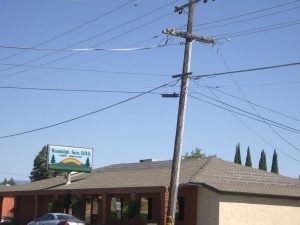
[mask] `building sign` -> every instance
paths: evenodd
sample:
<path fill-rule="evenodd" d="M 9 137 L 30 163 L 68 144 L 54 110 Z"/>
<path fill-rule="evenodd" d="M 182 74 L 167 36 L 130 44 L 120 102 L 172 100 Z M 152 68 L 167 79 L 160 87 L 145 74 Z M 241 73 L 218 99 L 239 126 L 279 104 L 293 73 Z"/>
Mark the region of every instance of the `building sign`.
<path fill-rule="evenodd" d="M 70 147 L 66 146 L 48 145 L 47 163 L 49 171 L 50 170 L 72 171 L 81 172 L 91 172 L 92 170 L 93 156 L 93 150 L 92 148 Z"/>

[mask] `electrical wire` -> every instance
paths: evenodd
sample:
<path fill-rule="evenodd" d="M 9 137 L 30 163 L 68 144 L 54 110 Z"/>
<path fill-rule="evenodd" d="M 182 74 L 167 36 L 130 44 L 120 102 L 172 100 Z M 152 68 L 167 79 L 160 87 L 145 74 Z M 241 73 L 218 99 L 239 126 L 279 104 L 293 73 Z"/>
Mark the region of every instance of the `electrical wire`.
<path fill-rule="evenodd" d="M 80 115 L 60 122 L 41 127 L 25 131 L 15 133 L 6 135 L 0 136 L 0 139 L 9 138 L 22 135 L 39 131 L 47 129 L 58 126 L 64 124 L 69 123 L 82 118 L 87 117 L 92 115 L 109 109 L 128 102 L 138 98 L 154 91 L 170 85 L 177 82 L 178 81 L 172 81 L 159 86 L 152 89 L 136 95 L 132 97 L 126 99 L 115 103 L 105 107 L 95 110 L 91 112 Z"/>
<path fill-rule="evenodd" d="M 268 31 L 273 30 L 284 28 L 292 26 L 299 25 L 300 24 L 300 20 L 298 19 L 296 20 L 290 21 L 278 24 L 269 25 L 269 26 L 262 27 L 246 30 L 230 33 L 218 35 L 214 35 L 213 37 L 218 40 L 227 39 L 231 38 L 236 37 L 244 36 L 254 34 Z"/>
<path fill-rule="evenodd" d="M 78 92 L 97 93 L 110 93 L 129 94 L 141 94 L 146 92 L 138 91 L 132 91 L 114 90 L 101 90 L 83 89 L 71 89 L 53 88 L 47 88 L 29 87 L 25 87 L 7 86 L 0 86 L 0 89 L 9 89 L 16 90 L 41 91 L 46 91 L 65 92 Z M 152 92 L 150 94 L 162 95 L 160 94 L 162 93 L 156 93 Z"/>
<path fill-rule="evenodd" d="M 85 26 L 102 18 L 126 6 L 135 1 L 136 0 L 131 0 L 127 2 L 118 6 L 118 7 L 112 9 L 92 19 L 77 26 L 60 34 L 53 37 L 45 41 L 41 42 L 38 44 L 33 46 L 32 48 L 36 48 L 43 45 L 55 40 L 62 37 L 79 29 Z M 14 54 L 10 56 L 5 57 L 1 59 L 0 58 L 0 62 L 13 57 L 19 55 L 28 51 L 30 49 L 25 49 L 25 50 Z"/>
<path fill-rule="evenodd" d="M 239 70 L 229 71 L 216 73 L 200 75 L 196 75 L 188 76 L 192 79 L 196 79 L 195 80 L 202 78 L 210 77 L 214 77 L 223 75 L 239 73 L 249 72 L 265 70 L 280 68 L 294 66 L 299 66 L 300 64 L 300 62 L 292 62 L 294 63 L 281 64 L 269 66 L 259 67 L 247 69 Z"/>
<path fill-rule="evenodd" d="M 277 82 L 267 83 L 251 84 L 244 84 L 238 85 L 241 87 L 255 87 L 270 86 L 274 86 L 291 85 L 299 85 L 300 83 L 300 81 L 293 81 L 289 82 Z M 217 85 L 216 88 L 226 88 L 235 87 L 234 85 Z"/>
<path fill-rule="evenodd" d="M 230 74 L 231 78 L 241 94 L 246 101 L 249 105 L 253 111 L 267 126 L 270 130 L 286 143 L 294 149 L 299 152 L 300 152 L 300 149 L 298 148 L 285 138 L 274 129 L 267 121 L 264 117 L 262 117 L 260 113 L 251 103 L 245 94 L 242 90 L 239 85 L 235 79 L 232 74 Z M 227 69 L 228 71 L 229 69 L 229 68 L 226 63 L 224 59 L 220 53 L 220 55 L 222 60 Z"/>
<path fill-rule="evenodd" d="M 71 71 L 84 72 L 103 73 L 121 74 L 128 75 L 148 76 L 157 76 L 164 77 L 169 76 L 167 77 L 171 76 L 166 74 L 152 73 L 133 72 L 125 71 L 119 71 L 105 70 L 87 69 L 78 69 L 70 67 L 56 67 L 38 66 L 34 66 L 18 64 L 8 64 L 0 63 L 0 66 L 7 66 L 24 67 L 40 69 L 45 69 L 60 70 Z"/>
<path fill-rule="evenodd" d="M 294 1 L 293 1 L 281 4 L 266 8 L 254 11 L 248 12 L 249 13 L 240 14 L 235 16 L 219 19 L 212 21 L 204 23 L 197 24 L 192 27 L 204 26 L 202 25 L 207 25 L 220 22 L 224 22 L 225 21 L 234 19 L 246 16 L 253 14 L 255 14 L 261 12 L 267 11 L 280 7 L 292 4 L 300 1 L 300 0 L 296 0 Z"/>
<path fill-rule="evenodd" d="M 261 136 L 259 135 L 253 130 L 249 127 L 243 122 L 240 119 L 239 121 L 244 125 L 254 134 L 259 138 L 277 150 L 286 156 L 300 164 L 300 160 L 299 160 L 283 151 L 278 148 L 277 148 L 271 143 Z M 196 100 L 201 101 L 214 106 L 225 110 L 230 112 L 234 114 L 234 115 L 237 114 L 242 116 L 250 118 L 248 116 L 238 112 L 236 112 L 227 108 L 223 107 L 218 105 L 194 96 L 189 94 L 189 96 Z M 254 120 L 259 120 L 254 118 Z M 237 116 L 236 118 L 238 118 Z"/>
<path fill-rule="evenodd" d="M 5 175 L 10 175 L 11 176 L 12 175 L 20 177 L 27 177 L 28 179 L 28 176 L 23 174 L 14 173 L 5 171 L 0 171 L 0 174 Z"/>
<path fill-rule="evenodd" d="M 283 10 L 278 11 L 271 13 L 258 16 L 249 18 L 236 21 L 235 21 L 228 23 L 216 25 L 202 28 L 195 29 L 192 31 L 196 31 L 205 30 L 221 27 L 222 27 L 234 24 L 245 22 L 252 20 L 260 19 L 266 17 L 281 13 L 287 12 L 293 10 L 300 8 L 300 6 L 296 6 L 298 7 L 294 7 Z"/>
<path fill-rule="evenodd" d="M 152 49 L 165 47 L 172 46 L 177 46 L 181 44 L 164 44 L 162 45 L 148 46 L 144 47 L 128 48 L 75 48 L 71 49 L 65 48 L 61 49 L 57 48 L 38 48 L 28 47 L 12 46 L 0 45 L 0 48 L 9 49 L 29 50 L 38 51 L 54 51 L 59 52 L 66 51 L 85 52 L 104 51 L 117 51 L 121 52 L 130 51 L 135 51 L 148 50 Z"/>
<path fill-rule="evenodd" d="M 300 119 L 288 115 L 277 111 L 273 109 L 260 105 L 253 102 L 251 102 L 251 104 L 256 106 L 257 107 L 264 109 L 277 114 L 293 120 L 300 122 Z M 248 102 L 247 101 L 243 99 L 231 94 L 218 89 L 219 88 L 211 87 L 207 86 L 207 88 L 214 89 L 214 90 L 219 92 L 223 94 L 239 100 L 244 102 Z"/>
<path fill-rule="evenodd" d="M 247 114 L 253 116 L 255 116 L 251 118 L 253 119 L 257 117 L 261 120 L 254 119 L 262 122 L 265 120 L 269 124 L 285 130 L 299 134 L 300 134 L 300 130 L 283 124 L 267 118 L 260 116 L 259 116 L 255 114 L 242 109 L 232 105 L 216 99 L 208 96 L 202 93 L 197 92 L 193 92 L 196 93 L 207 98 L 222 104 L 230 107 L 231 108 L 232 108 Z"/>
<path fill-rule="evenodd" d="M 137 72 L 139 73 L 129 72 L 116 71 L 104 70 L 89 70 L 89 72 L 99 72 L 104 73 L 104 72 L 116 74 L 131 75 L 136 75 L 141 76 L 139 75 L 146 76 L 170 76 L 165 74 L 149 73 L 143 73 Z M 99 57 L 99 56 L 92 58 L 86 60 L 76 64 L 71 67 L 65 68 L 63 69 L 71 70 L 75 70 L 84 71 L 81 69 L 77 69 L 73 67 L 78 66 L 88 63 L 96 59 L 102 58 L 109 55 L 113 54 L 115 52 L 109 52 L 105 54 L 104 54 Z M 29 82 L 38 80 L 45 77 L 46 76 L 52 75 L 61 71 L 56 71 L 54 72 L 49 72 L 51 73 L 41 75 L 23 82 L 16 83 L 13 85 L 22 85 Z M 137 45 L 138 45 L 154 38 L 157 38 L 162 35 L 160 34 L 151 37 L 134 43 L 126 46 L 127 47 L 131 47 Z"/>
<path fill-rule="evenodd" d="M 94 39 L 99 36 L 110 32 L 120 28 L 125 27 L 124 26 L 137 21 L 162 9 L 174 3 L 179 0 L 174 0 L 170 2 L 161 6 L 142 15 L 120 24 L 105 31 L 103 31 L 85 39 L 72 44 L 64 48 L 66 48 L 67 49 L 90 40 Z M 137 30 L 145 26 L 157 21 L 170 15 L 173 14 L 173 10 L 172 12 L 159 17 L 132 29 L 121 34 L 113 37 L 101 42 L 97 43 L 91 47 L 97 47 L 97 46 L 108 42 L 132 32 Z M 80 53 L 81 52 L 78 52 L 50 61 L 38 66 L 42 66 L 50 64 L 70 57 Z M 22 64 L 26 64 L 39 60 L 57 53 L 58 52 L 51 52 L 51 53 L 35 58 L 24 63 Z M 22 73 L 33 70 L 33 68 L 29 69 L 12 73 L 2 76 L 0 78 L 4 78 L 13 76 Z M 11 68 L 7 68 L 9 69 L 13 68 L 12 66 Z"/>

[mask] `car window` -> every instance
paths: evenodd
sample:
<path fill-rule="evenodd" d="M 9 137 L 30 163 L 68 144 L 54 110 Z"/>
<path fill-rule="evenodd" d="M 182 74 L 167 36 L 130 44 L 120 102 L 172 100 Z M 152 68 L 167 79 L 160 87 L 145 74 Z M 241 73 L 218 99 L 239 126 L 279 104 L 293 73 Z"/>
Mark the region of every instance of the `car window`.
<path fill-rule="evenodd" d="M 47 220 L 55 220 L 55 218 L 52 214 L 48 214 Z"/>
<path fill-rule="evenodd" d="M 75 217 L 71 215 L 57 215 L 57 218 L 60 220 L 72 221 L 76 221 L 79 220 Z"/>
<path fill-rule="evenodd" d="M 46 214 L 36 219 L 37 222 L 40 222 L 48 220 L 48 215 L 50 214 Z"/>

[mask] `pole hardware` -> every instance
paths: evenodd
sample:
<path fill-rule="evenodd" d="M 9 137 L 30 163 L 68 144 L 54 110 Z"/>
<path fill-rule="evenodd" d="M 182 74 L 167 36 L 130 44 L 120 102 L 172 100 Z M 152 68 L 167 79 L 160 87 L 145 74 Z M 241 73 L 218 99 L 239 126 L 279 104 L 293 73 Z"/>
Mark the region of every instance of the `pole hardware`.
<path fill-rule="evenodd" d="M 188 39 L 192 41 L 194 40 L 200 42 L 208 44 L 216 44 L 216 40 L 212 37 L 203 36 L 201 35 L 187 34 L 187 32 L 178 31 L 174 29 L 170 28 L 165 28 L 167 29 L 162 30 L 162 33 L 183 38 Z"/>

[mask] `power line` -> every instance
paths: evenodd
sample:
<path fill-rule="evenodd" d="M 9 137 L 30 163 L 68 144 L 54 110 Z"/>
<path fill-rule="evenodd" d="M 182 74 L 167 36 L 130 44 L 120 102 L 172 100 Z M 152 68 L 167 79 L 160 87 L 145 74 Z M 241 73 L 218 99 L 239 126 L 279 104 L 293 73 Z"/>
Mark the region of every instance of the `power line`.
<path fill-rule="evenodd" d="M 104 70 L 96 70 L 88 69 L 87 72 L 104 73 L 120 74 L 127 75 L 149 76 L 168 76 L 170 75 L 155 73 L 151 73 L 131 72 L 118 71 Z M 98 59 L 100 58 L 98 55 L 97 57 L 91 58 L 89 59 L 76 64 L 71 67 L 64 67 L 61 69 L 79 71 L 83 71 L 87 69 L 77 69 L 73 67 L 78 66 L 79 66 L 92 61 L 93 60 Z M 20 85 L 33 81 L 40 79 L 46 76 L 52 75 L 61 71 L 54 71 L 56 72 L 51 72 L 47 74 L 44 74 L 26 81 L 24 82 L 17 83 L 14 85 Z M 151 39 L 161 36 L 161 33 L 160 35 L 156 35 L 150 38 L 145 39 L 126 46 L 127 47 L 131 47 L 145 42 Z M 113 52 L 111 52 L 101 55 L 101 58 L 102 58 L 109 55 L 113 54 Z M 49 68 L 55 68 L 53 67 L 46 67 Z M 40 67 L 43 68 L 47 68 L 45 67 Z M 22 65 L 17 65 L 20 66 Z M 27 66 L 30 67 L 32 66 Z"/>
<path fill-rule="evenodd" d="M 0 63 L 1 66 L 7 66 L 24 67 L 40 69 L 44 69 L 61 70 L 71 71 L 84 72 L 102 73 L 106 73 L 121 74 L 130 75 L 155 76 L 160 76 L 164 77 L 169 76 L 167 77 L 171 76 L 166 74 L 152 73 L 133 72 L 125 71 L 119 71 L 105 70 L 87 69 L 78 69 L 70 67 L 57 67 L 39 66 L 35 66 L 19 64 L 8 64 Z"/>
<path fill-rule="evenodd" d="M 129 94 L 140 94 L 145 93 L 147 92 L 137 91 L 132 91 L 114 90 L 102 90 L 84 89 L 70 89 L 52 88 L 45 88 L 29 87 L 25 87 L 7 86 L 0 86 L 0 89 L 6 89 L 30 91 L 46 91 L 65 92 L 78 92 L 97 93 L 110 93 Z M 161 95 L 160 93 L 156 93 L 152 92 L 149 94 L 154 94 Z"/>
<path fill-rule="evenodd" d="M 253 14 L 255 14 L 261 12 L 268 11 L 272 9 L 273 9 L 287 5 L 292 4 L 296 2 L 299 2 L 300 0 L 294 0 L 296 1 L 286 2 L 288 3 L 281 4 L 266 8 L 254 11 L 249 12 L 247 13 L 241 14 L 234 16 L 220 19 L 204 23 L 198 24 L 199 25 L 194 25 L 194 27 L 203 26 L 203 25 L 207 25 L 219 22 L 223 22 L 229 20 L 246 16 Z"/>
<path fill-rule="evenodd" d="M 238 89 L 241 94 L 252 109 L 256 115 L 257 116 L 264 122 L 271 131 L 279 137 L 285 142 L 297 151 L 299 151 L 300 153 L 300 149 L 298 148 L 285 138 L 280 134 L 267 122 L 266 118 L 262 117 L 258 110 L 255 108 L 253 104 L 249 101 L 247 97 L 244 93 L 235 79 L 232 74 L 230 74 L 231 78 L 234 82 L 235 85 Z M 223 57 L 220 55 L 222 59 L 223 62 L 227 68 L 229 71 L 229 69 Z"/>
<path fill-rule="evenodd" d="M 286 153 L 278 148 L 261 136 L 259 135 L 253 130 L 245 124 L 245 123 L 238 119 L 244 125 L 254 134 L 268 144 L 279 151 L 280 152 L 286 156 L 300 164 L 300 160 L 299 160 L 292 156 Z M 205 100 L 196 97 L 189 94 L 189 96 L 199 101 L 201 101 L 219 108 L 223 109 L 232 113 L 233 113 L 234 116 L 236 114 L 246 117 L 253 119 L 252 118 L 248 116 L 230 109 L 223 107 Z M 262 122 L 261 120 L 253 118 L 255 120 Z M 238 118 L 237 116 L 236 118 Z"/>
<path fill-rule="evenodd" d="M 296 121 L 300 122 L 300 119 L 288 115 L 277 111 L 273 109 L 260 105 L 253 102 L 251 102 L 251 104 L 264 109 L 272 112 L 285 117 Z M 247 101 L 243 99 L 231 94 L 218 89 L 218 88 L 207 86 L 207 88 L 211 88 L 223 94 L 239 100 L 242 101 L 247 102 Z"/>
<path fill-rule="evenodd" d="M 299 19 L 291 21 L 290 21 L 278 24 L 275 24 L 263 27 L 260 27 L 252 29 L 246 30 L 230 33 L 218 35 L 215 35 L 214 38 L 218 40 L 231 38 L 234 37 L 245 36 L 247 35 L 259 33 L 272 30 L 289 27 L 292 26 L 298 25 L 300 24 Z"/>
<path fill-rule="evenodd" d="M 181 44 L 164 44 L 162 45 L 148 46 L 144 47 L 128 48 L 72 48 L 74 49 L 65 48 L 61 49 L 57 48 L 40 48 L 26 47 L 14 46 L 0 45 L 0 48 L 11 49 L 27 50 L 40 51 L 52 51 L 61 52 L 66 51 L 85 52 L 104 51 L 118 51 L 122 52 L 129 51 L 135 51 L 148 50 L 158 48 L 166 47 L 171 46 L 176 46 Z"/>
<path fill-rule="evenodd" d="M 281 64 L 269 66 L 260 67 L 252 68 L 248 69 L 238 70 L 223 72 L 209 74 L 190 76 L 190 78 L 194 79 L 198 79 L 208 77 L 214 77 L 223 75 L 239 73 L 250 72 L 264 70 L 274 69 L 279 68 L 285 67 L 296 66 L 300 65 L 300 62 L 295 62 L 293 63 Z"/>
<path fill-rule="evenodd" d="M 264 120 L 267 121 L 268 124 L 278 127 L 282 129 L 290 131 L 295 133 L 300 134 L 300 130 L 296 129 L 278 122 L 266 118 L 247 111 L 232 105 L 224 102 L 220 100 L 215 99 L 204 94 L 198 92 L 194 92 L 196 93 L 212 100 L 235 109 L 247 114 L 251 115 L 252 116 L 260 118 L 262 120 L 257 120 L 263 122 Z"/>
<path fill-rule="evenodd" d="M 154 92 L 154 91 L 170 85 L 173 83 L 177 83 L 177 81 L 172 81 L 170 82 L 159 86 L 147 91 L 134 96 L 118 102 L 102 108 L 96 110 L 73 118 L 56 123 L 49 125 L 33 129 L 25 131 L 15 133 L 6 135 L 0 136 L 0 139 L 8 138 L 22 135 L 39 131 L 47 129 L 71 122 L 82 118 L 87 117 L 100 112 L 117 106 L 135 99 L 152 92 Z"/>
<path fill-rule="evenodd" d="M 274 86 L 291 85 L 299 85 L 300 83 L 300 81 L 293 81 L 289 82 L 278 82 L 266 83 L 250 84 L 244 84 L 238 85 L 241 87 L 253 87 L 270 86 Z M 233 85 L 219 85 L 215 86 L 215 88 L 223 88 L 236 87 Z"/>
<path fill-rule="evenodd" d="M 0 174 L 8 175 L 11 176 L 11 175 L 21 177 L 27 177 L 28 179 L 28 176 L 23 174 L 14 173 L 5 171 L 0 171 Z"/>
<path fill-rule="evenodd" d="M 265 118 L 261 116 L 261 115 L 255 107 L 251 103 L 246 96 L 234 78 L 232 74 L 231 77 L 233 80 L 238 89 L 246 101 L 258 117 L 262 119 L 265 124 L 266 124 L 269 129 L 279 137 L 285 142 L 289 145 L 296 150 L 300 152 L 300 149 L 298 148 L 285 138 L 280 134 L 268 123 L 267 123 Z"/>
<path fill-rule="evenodd" d="M 113 12 L 118 10 L 126 6 L 135 1 L 136 0 L 131 0 L 127 2 L 102 14 L 92 19 L 77 26 L 71 29 L 53 37 L 36 45 L 33 46 L 33 48 L 35 48 L 43 45 L 57 39 L 66 35 L 83 27 L 104 17 L 109 14 L 113 13 Z M 10 56 L 5 57 L 1 59 L 0 58 L 0 62 L 13 57 L 19 55 L 28 51 L 30 49 L 24 49 L 24 51 L 19 52 Z"/>
<path fill-rule="evenodd" d="M 202 30 L 212 29 L 215 28 L 222 27 L 230 25 L 239 23 L 248 21 L 262 18 L 266 17 L 280 13 L 281 13 L 297 9 L 298 8 L 300 8 L 300 6 L 296 6 L 298 7 L 294 7 L 283 10 L 278 11 L 271 13 L 258 16 L 249 18 L 236 21 L 235 21 L 228 23 L 222 24 L 206 27 L 199 29 L 195 29 L 195 31 Z"/>
<path fill-rule="evenodd" d="M 103 32 L 101 32 L 93 36 L 66 47 L 67 49 L 76 45 L 92 39 L 101 35 L 109 32 L 122 27 L 133 22 L 151 14 L 155 12 L 172 4 L 179 0 L 176 0 L 166 4 L 140 16 L 123 23 Z M 173 12 L 169 13 L 154 19 L 141 25 L 122 33 L 106 40 L 95 44 L 91 47 L 95 47 L 102 44 L 106 43 L 123 36 L 146 26 L 161 19 L 173 14 Z M 65 56 L 59 58 L 45 63 L 38 66 L 44 66 L 70 57 L 80 53 L 81 52 L 76 52 L 69 55 Z M 29 69 L 12 73 L 2 76 L 0 78 L 4 78 L 9 77 L 25 72 L 33 70 L 35 68 L 30 68 L 32 69 Z M 48 54 L 34 59 L 26 62 L 25 64 L 32 62 L 37 60 L 51 55 L 56 53 L 57 52 L 53 52 Z"/>

